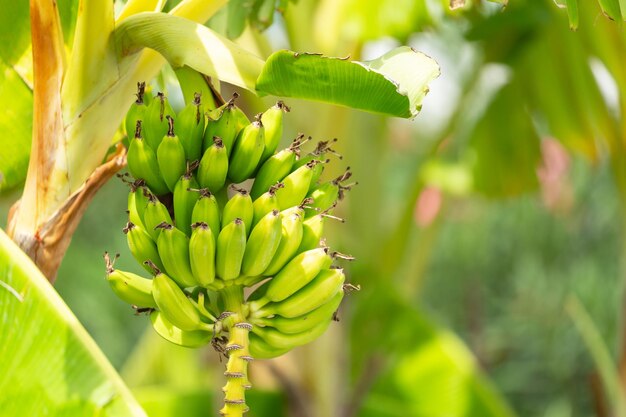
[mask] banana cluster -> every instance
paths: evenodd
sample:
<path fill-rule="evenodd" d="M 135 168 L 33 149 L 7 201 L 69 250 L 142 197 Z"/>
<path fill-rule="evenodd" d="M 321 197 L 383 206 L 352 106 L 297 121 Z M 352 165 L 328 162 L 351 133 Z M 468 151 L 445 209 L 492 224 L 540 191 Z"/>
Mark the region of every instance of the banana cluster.
<path fill-rule="evenodd" d="M 327 329 L 344 295 L 345 276 L 342 269 L 332 265 L 335 258 L 350 258 L 326 248 L 322 235 L 326 219 L 338 219 L 330 213 L 352 184 L 345 184 L 351 175 L 350 170 L 330 181 L 320 181 L 324 167 L 330 160 L 332 141 L 321 142 L 310 152 L 303 156 L 302 146 L 309 140 L 300 134 L 287 149 L 277 151 L 283 132 L 283 114 L 289 110 L 281 101 L 251 121 L 235 104 L 235 97 L 218 109 L 205 113 L 199 95 L 179 113 L 175 113 L 164 95 L 159 92 L 148 104 L 143 100 L 143 83 L 125 121 L 130 140 L 127 161 L 130 174 L 128 204 L 129 221 L 124 229 L 131 254 L 153 277 L 148 278 L 115 269 L 113 260 L 106 255 L 108 280 L 114 292 L 123 300 L 139 309 L 149 311 L 153 326 L 159 334 L 171 342 L 190 347 L 219 343 L 223 334 L 245 333 L 245 342 L 223 342 L 223 349 L 240 360 L 234 367 L 241 367 L 252 358 L 272 358 L 315 339 Z M 246 372 L 227 371 L 233 379 Z"/>

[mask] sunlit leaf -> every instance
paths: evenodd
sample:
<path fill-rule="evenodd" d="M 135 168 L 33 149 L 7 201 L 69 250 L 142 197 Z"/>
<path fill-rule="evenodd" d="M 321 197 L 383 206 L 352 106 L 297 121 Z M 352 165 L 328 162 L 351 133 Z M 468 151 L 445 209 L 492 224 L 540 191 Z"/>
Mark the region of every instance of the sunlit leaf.
<path fill-rule="evenodd" d="M 174 68 L 186 65 L 200 72 L 232 84 L 254 91 L 256 80 L 263 66 L 263 60 L 229 40 L 219 35 L 207 27 L 186 19 L 162 13 L 146 12 L 131 16 L 123 21 L 115 30 L 116 43 L 122 56 L 127 56 L 146 48 L 154 49 L 164 56 Z"/>
<path fill-rule="evenodd" d="M 4 233 L 0 230 L 0 315 L 3 319 L 0 325 L 0 370 L 0 414 L 4 416 L 67 415 L 90 415 L 123 417 L 146 416 L 120 378 L 95 343 L 33 263 Z"/>
<path fill-rule="evenodd" d="M 20 184 L 24 180 L 28 164 L 31 142 L 32 118 L 32 93 L 30 89 L 16 71 L 6 66 L 0 62 L 0 102 L 9 103 L 0 114 L 0 130 L 2 134 L 0 138 L 0 179 L 0 191 L 12 188 Z"/>
<path fill-rule="evenodd" d="M 360 62 L 311 54 L 301 54 L 290 51 L 279 51 L 270 56 L 257 82 L 257 90 L 261 95 L 270 94 L 286 97 L 295 97 L 338 104 L 367 111 L 408 118 L 416 115 L 421 107 L 421 103 L 428 90 L 428 84 L 439 75 L 439 67 L 436 62 L 427 56 L 408 47 L 399 47 L 372 61 Z"/>

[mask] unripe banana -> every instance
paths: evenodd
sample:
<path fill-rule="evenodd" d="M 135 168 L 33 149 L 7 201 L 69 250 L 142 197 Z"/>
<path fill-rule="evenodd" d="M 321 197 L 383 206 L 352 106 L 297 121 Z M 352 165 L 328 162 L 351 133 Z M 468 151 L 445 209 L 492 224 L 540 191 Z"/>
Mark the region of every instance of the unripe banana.
<path fill-rule="evenodd" d="M 318 248 L 298 254 L 278 272 L 270 282 L 265 296 L 261 299 L 251 304 L 250 311 L 254 311 L 258 309 L 269 301 L 276 302 L 282 301 L 291 296 L 310 282 L 318 275 L 320 271 L 328 268 L 332 264 L 332 259 L 328 252 L 328 248 Z"/>
<path fill-rule="evenodd" d="M 275 0 L 260 0 L 255 3 L 253 13 L 255 17 L 254 22 L 253 22 L 256 29 L 260 31 L 264 31 L 266 29 L 272 24 L 275 10 Z"/>
<path fill-rule="evenodd" d="M 188 236 L 192 235 L 191 234 L 192 214 L 199 197 L 199 194 L 193 190 L 197 189 L 198 185 L 191 172 L 189 169 L 178 181 L 173 191 L 173 204 L 175 216 L 176 227 L 183 232 Z"/>
<path fill-rule="evenodd" d="M 168 274 L 182 287 L 189 287 L 196 286 L 197 284 L 191 270 L 189 262 L 189 238 L 181 231 L 170 224 L 163 223 L 158 226 L 162 230 L 157 240 L 157 246 L 161 260 Z"/>
<path fill-rule="evenodd" d="M 208 345 L 213 337 L 213 332 L 208 330 L 197 330 L 185 331 L 175 326 L 167 320 L 162 312 L 154 311 L 149 315 L 154 329 L 161 337 L 170 342 L 184 347 L 193 348 L 200 347 Z"/>
<path fill-rule="evenodd" d="M 219 235 L 221 229 L 220 210 L 217 200 L 207 189 L 199 190 L 200 195 L 192 211 L 191 224 L 203 222 L 207 224 L 213 233 L 214 237 Z"/>
<path fill-rule="evenodd" d="M 259 318 L 250 318 L 251 324 L 272 327 L 284 334 L 294 334 L 307 331 L 314 327 L 321 322 L 332 320 L 334 314 L 337 310 L 343 298 L 344 291 L 340 290 L 328 301 L 319 307 L 303 315 L 292 318 L 287 318 L 276 315 L 270 318 L 265 317 Z"/>
<path fill-rule="evenodd" d="M 113 262 L 106 252 L 103 258 L 105 258 L 107 274 L 106 278 L 114 293 L 122 300 L 132 305 L 139 307 L 156 308 L 156 304 L 152 294 L 152 280 L 145 278 L 133 273 L 118 270 L 113 268 Z"/>
<path fill-rule="evenodd" d="M 264 272 L 272 260 L 278 248 L 281 238 L 281 218 L 279 210 L 275 210 L 266 214 L 253 229 L 247 242 L 241 270 L 242 275 L 249 276 L 259 276 Z"/>
<path fill-rule="evenodd" d="M 260 337 L 253 333 L 249 334 L 249 350 L 252 357 L 256 359 L 269 359 L 281 356 L 291 350 L 291 348 L 281 349 L 276 348 L 270 345 L 266 342 Z"/>
<path fill-rule="evenodd" d="M 342 269 L 325 269 L 320 272 L 312 281 L 292 295 L 280 302 L 276 303 L 270 303 L 253 314 L 263 317 L 273 314 L 288 318 L 292 318 L 304 315 L 314 310 L 327 302 L 334 297 L 337 292 L 341 291 L 345 280 L 345 276 Z"/>
<path fill-rule="evenodd" d="M 160 143 L 167 133 L 169 129 L 169 125 L 166 116 L 175 117 L 175 113 L 171 107 L 168 100 L 163 93 L 159 92 L 147 108 L 144 121 L 144 135 L 151 148 L 155 150 L 159 147 Z"/>
<path fill-rule="evenodd" d="M 329 319 L 318 323 L 311 328 L 303 332 L 295 334 L 286 334 L 270 327 L 263 328 L 258 326 L 253 327 L 253 332 L 263 340 L 270 346 L 276 349 L 291 349 L 311 342 L 324 333 L 330 324 L 332 320 Z"/>
<path fill-rule="evenodd" d="M 315 248 L 320 245 L 324 228 L 325 216 L 322 214 L 318 214 L 305 220 L 304 221 L 302 227 L 302 237 L 298 252 L 304 252 Z"/>
<path fill-rule="evenodd" d="M 169 127 L 167 133 L 163 138 L 157 149 L 157 158 L 161 174 L 167 185 L 170 191 L 173 191 L 176 184 L 180 178 L 185 172 L 186 166 L 186 161 L 185 150 L 179 138 L 174 132 L 174 121 L 172 117 L 168 115 L 167 120 Z"/>
<path fill-rule="evenodd" d="M 137 82 L 137 87 L 136 100 L 131 106 L 125 117 L 125 127 L 126 133 L 130 141 L 133 136 L 135 132 L 136 125 L 138 120 L 144 120 L 147 107 L 144 101 L 145 86 L 145 82 Z"/>
<path fill-rule="evenodd" d="M 351 178 L 352 174 L 349 167 L 344 173 L 333 180 L 322 184 L 314 188 L 308 195 L 313 200 L 306 211 L 306 217 L 314 216 L 318 212 L 324 212 L 330 209 L 339 200 L 343 199 L 346 191 L 348 191 L 357 183 L 347 185 L 342 183 Z M 319 210 L 314 210 L 315 207 Z"/>
<path fill-rule="evenodd" d="M 336 137 L 335 139 L 328 141 L 320 141 L 313 152 L 299 159 L 295 162 L 294 167 L 300 167 L 314 160 L 319 162 L 313 169 L 313 175 L 311 180 L 310 191 L 314 188 L 322 173 L 324 168 L 324 164 L 330 161 L 327 157 L 328 154 L 332 154 L 339 159 L 343 159 L 344 158 L 329 146 L 337 141 Z"/>
<path fill-rule="evenodd" d="M 152 261 L 159 269 L 164 269 L 155 242 L 145 230 L 129 221 L 123 231 L 126 235 L 129 248 L 133 256 L 148 272 L 152 272 L 152 268 L 143 263 L 148 260 Z"/>
<path fill-rule="evenodd" d="M 193 275 L 198 284 L 204 287 L 210 286 L 215 280 L 215 263 L 216 247 L 215 238 L 207 223 L 199 222 L 192 225 L 192 232 L 189 244 L 190 264 Z"/>
<path fill-rule="evenodd" d="M 157 195 L 161 195 L 170 191 L 161 175 L 156 154 L 152 148 L 144 141 L 141 134 L 142 130 L 142 121 L 138 120 L 136 125 L 135 136 L 130 143 L 127 158 L 128 169 L 135 179 L 143 179 L 151 190 Z"/>
<path fill-rule="evenodd" d="M 213 144 L 207 148 L 203 155 L 197 172 L 198 182 L 202 188 L 206 188 L 215 193 L 222 189 L 226 181 L 229 164 L 228 155 L 223 143 L 222 139 L 217 136 L 213 138 Z"/>
<path fill-rule="evenodd" d="M 130 184 L 130 191 L 128 197 L 128 204 L 127 204 L 129 216 L 129 220 L 135 224 L 145 229 L 145 226 L 143 220 L 145 210 L 148 200 L 148 193 L 144 185 L 146 181 L 142 180 L 136 180 Z"/>
<path fill-rule="evenodd" d="M 283 187 L 283 183 L 275 183 L 267 192 L 263 194 L 259 197 L 253 202 L 253 216 L 252 227 L 254 227 L 266 214 L 271 212 L 274 210 L 279 210 L 279 207 L 277 199 L 275 195 L 276 190 Z"/>
<path fill-rule="evenodd" d="M 205 118 L 202 104 L 201 103 L 201 95 L 198 93 L 194 93 L 194 100 L 190 103 L 178 114 L 177 125 L 177 133 L 184 148 L 187 161 L 192 162 L 201 158 Z"/>
<path fill-rule="evenodd" d="M 261 121 L 255 121 L 245 127 L 239 133 L 235 141 L 229 162 L 228 177 L 233 183 L 239 183 L 251 177 L 257 169 L 264 147 L 264 142 L 265 130 Z"/>
<path fill-rule="evenodd" d="M 149 193 L 148 198 L 148 202 L 144 211 L 144 219 L 143 217 L 146 232 L 150 235 L 153 240 L 157 241 L 162 229 L 156 227 L 164 222 L 169 224 L 173 223 L 172 219 L 166 206 L 162 203 L 153 195 Z"/>
<path fill-rule="evenodd" d="M 237 192 L 228 201 L 225 205 L 222 214 L 222 229 L 233 222 L 234 219 L 239 218 L 244 222 L 246 237 L 249 233 L 252 225 L 254 211 L 252 199 L 246 190 L 232 187 Z"/>
<path fill-rule="evenodd" d="M 222 280 L 226 281 L 236 279 L 240 274 L 241 266 L 245 251 L 246 241 L 246 235 L 244 223 L 240 218 L 236 218 L 225 226 L 219 234 L 217 241 L 216 266 L 216 273 Z"/>
<path fill-rule="evenodd" d="M 317 163 L 316 161 L 312 161 L 307 164 L 297 169 L 282 180 L 284 187 L 276 191 L 276 196 L 281 210 L 300 204 L 307 195 L 313 174 L 313 169 Z"/>
<path fill-rule="evenodd" d="M 281 140 L 283 132 L 283 113 L 291 111 L 282 101 L 278 101 L 276 105 L 265 111 L 261 117 L 261 122 L 265 128 L 264 149 L 260 161 L 262 163 L 274 154 Z"/>
<path fill-rule="evenodd" d="M 268 266 L 263 273 L 263 275 L 272 276 L 278 273 L 297 253 L 301 243 L 303 232 L 303 216 L 295 212 L 285 216 L 283 211 L 281 214 L 282 219 L 281 230 L 281 239 L 277 250 L 273 258 Z"/>
<path fill-rule="evenodd" d="M 171 278 L 158 270 L 153 280 L 153 295 L 156 303 L 160 311 L 169 322 L 182 330 L 189 331 L 200 329 L 204 327 L 198 310 L 187 297 L 177 284 Z"/>
<path fill-rule="evenodd" d="M 300 134 L 293 142 L 290 147 L 282 150 L 269 158 L 262 164 L 257 173 L 250 193 L 253 199 L 256 199 L 273 185 L 280 181 L 291 172 L 294 163 L 299 152 L 299 148 L 304 140 L 304 135 Z"/>
<path fill-rule="evenodd" d="M 216 136 L 221 138 L 226 149 L 228 156 L 230 156 L 233 149 L 234 143 L 238 134 L 249 122 L 245 115 L 234 103 L 238 96 L 236 93 L 232 99 L 218 110 L 220 112 L 218 118 L 214 120 L 209 120 L 206 129 L 204 136 L 203 149 L 203 153 L 213 142 L 213 137 Z"/>

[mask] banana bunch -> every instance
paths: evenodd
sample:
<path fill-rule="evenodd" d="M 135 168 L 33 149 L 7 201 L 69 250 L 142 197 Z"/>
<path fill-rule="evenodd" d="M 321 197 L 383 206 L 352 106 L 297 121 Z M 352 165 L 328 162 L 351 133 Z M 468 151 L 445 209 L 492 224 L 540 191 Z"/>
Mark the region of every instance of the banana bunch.
<path fill-rule="evenodd" d="M 133 132 L 128 152 L 128 169 L 134 180 L 125 180 L 130 186 L 127 209 L 129 220 L 124 229 L 131 254 L 153 277 L 147 278 L 115 269 L 111 258 L 106 254 L 107 278 L 115 294 L 138 310 L 149 312 L 154 329 L 164 338 L 181 346 L 196 347 L 211 343 L 228 357 L 223 415 L 239 415 L 246 409 L 243 390 L 248 389 L 247 364 L 253 358 L 273 358 L 315 339 L 329 327 L 344 296 L 345 276 L 342 268 L 332 265 L 335 259 L 352 259 L 326 247 L 323 234 L 326 218 L 338 219 L 330 214 L 352 184 L 345 183 L 352 175 L 350 170 L 330 181 L 320 181 L 328 155 L 334 154 L 329 141 L 319 143 L 312 152 L 302 156 L 302 147 L 309 140 L 300 134 L 286 149 L 277 151 L 282 138 L 283 116 L 290 109 L 281 102 L 251 120 L 235 105 L 236 96 L 219 108 L 206 113 L 199 95 L 176 115 L 163 94 L 157 94 L 147 107 L 141 99 L 145 86 L 141 83 L 137 99 L 126 118 L 127 131 Z"/>

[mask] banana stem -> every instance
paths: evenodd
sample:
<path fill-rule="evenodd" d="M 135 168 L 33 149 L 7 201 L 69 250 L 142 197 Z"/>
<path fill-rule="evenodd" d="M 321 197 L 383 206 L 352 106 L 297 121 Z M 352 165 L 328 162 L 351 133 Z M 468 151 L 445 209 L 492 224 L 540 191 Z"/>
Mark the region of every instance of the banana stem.
<path fill-rule="evenodd" d="M 220 412 L 221 416 L 232 417 L 242 417 L 249 409 L 245 402 L 245 391 L 251 387 L 248 377 L 248 364 L 252 359 L 249 353 L 249 335 L 252 325 L 246 322 L 243 304 L 243 289 L 239 286 L 226 287 L 222 292 L 225 309 L 233 314 L 227 318 L 225 324 L 229 332 L 229 338 L 226 347 L 229 356 L 225 373 L 227 381 L 223 389 L 225 396 L 224 405 Z"/>

